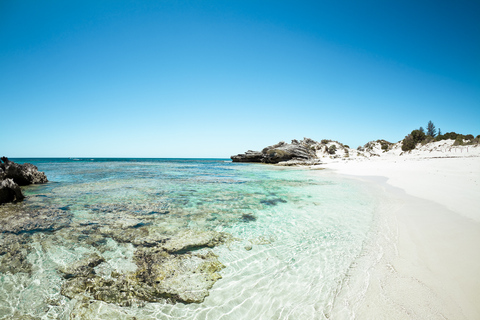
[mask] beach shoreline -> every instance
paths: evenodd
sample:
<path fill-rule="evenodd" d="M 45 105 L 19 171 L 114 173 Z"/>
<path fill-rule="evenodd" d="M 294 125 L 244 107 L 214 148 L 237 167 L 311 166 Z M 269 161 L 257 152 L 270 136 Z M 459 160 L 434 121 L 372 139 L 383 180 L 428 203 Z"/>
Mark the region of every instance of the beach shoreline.
<path fill-rule="evenodd" d="M 423 155 L 405 157 L 374 158 L 361 161 L 333 161 L 324 165 L 330 171 L 369 183 L 387 200 L 379 209 L 379 225 L 373 236 L 373 243 L 367 244 L 366 256 L 359 259 L 369 262 L 353 274 L 345 290 L 339 294 L 333 312 L 346 318 L 369 319 L 480 319 L 480 240 L 480 198 L 480 157 L 427 157 Z"/>

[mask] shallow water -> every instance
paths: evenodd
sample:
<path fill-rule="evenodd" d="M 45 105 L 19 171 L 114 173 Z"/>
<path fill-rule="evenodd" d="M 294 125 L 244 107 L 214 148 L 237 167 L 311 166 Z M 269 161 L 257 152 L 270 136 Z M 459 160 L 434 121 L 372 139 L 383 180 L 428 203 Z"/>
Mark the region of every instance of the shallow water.
<path fill-rule="evenodd" d="M 15 256 L 0 251 L 0 320 L 29 315 L 41 319 L 68 319 L 79 318 L 120 319 L 135 316 L 139 319 L 327 319 L 349 269 L 359 255 L 372 224 L 376 202 L 358 183 L 329 174 L 296 169 L 254 164 L 240 164 L 222 160 L 154 159 L 19 159 L 13 161 L 33 163 L 46 173 L 50 183 L 24 188 L 27 198 L 23 203 L 0 206 L 0 219 L 11 219 L 25 211 L 53 212 L 52 223 L 35 225 L 25 233 L 12 226 L 0 235 L 0 242 L 16 241 Z M 96 275 L 109 278 L 113 272 L 122 273 L 135 272 L 137 266 L 133 259 L 137 243 L 124 238 L 140 229 L 148 230 L 150 236 L 173 236 L 186 229 L 228 232 L 235 239 L 211 249 L 202 248 L 194 251 L 202 252 L 212 250 L 225 267 L 220 273 L 223 278 L 216 282 L 203 302 L 187 304 L 162 301 L 131 306 L 121 306 L 100 301 L 87 296 L 88 302 L 68 298 L 60 293 L 65 279 L 59 270 L 92 253 L 98 254 L 106 261 L 95 267 Z M 112 236 L 95 239 L 97 229 Z"/>

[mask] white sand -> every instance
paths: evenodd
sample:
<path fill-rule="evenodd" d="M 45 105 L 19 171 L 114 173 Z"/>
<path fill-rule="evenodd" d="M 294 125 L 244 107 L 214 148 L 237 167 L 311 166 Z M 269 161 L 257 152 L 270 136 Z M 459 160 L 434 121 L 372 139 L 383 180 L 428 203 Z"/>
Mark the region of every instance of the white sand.
<path fill-rule="evenodd" d="M 368 158 L 355 158 L 349 162 L 343 159 L 331 159 L 324 167 L 375 183 L 376 191 L 391 200 L 381 208 L 380 227 L 375 236 L 377 240 L 369 245 L 369 259 L 375 263 L 366 267 L 363 274 L 348 285 L 354 290 L 363 290 L 360 301 L 348 292 L 338 297 L 335 313 L 343 318 L 366 319 L 480 319 L 480 147 L 464 147 L 452 148 L 438 144 L 400 156 L 398 152 L 391 152 Z"/>

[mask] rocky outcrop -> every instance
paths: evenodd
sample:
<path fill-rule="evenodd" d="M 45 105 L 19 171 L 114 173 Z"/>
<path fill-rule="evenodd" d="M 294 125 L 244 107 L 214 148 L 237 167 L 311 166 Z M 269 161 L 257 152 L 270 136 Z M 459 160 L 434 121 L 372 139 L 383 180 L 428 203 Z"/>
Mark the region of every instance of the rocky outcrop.
<path fill-rule="evenodd" d="M 0 204 L 10 202 L 14 202 L 23 200 L 24 196 L 19 186 L 23 186 L 31 184 L 45 183 L 49 181 L 43 172 L 39 172 L 37 167 L 31 164 L 27 163 L 21 165 L 11 161 L 6 157 L 2 157 L 0 163 Z"/>
<path fill-rule="evenodd" d="M 239 154 L 231 157 L 233 162 L 256 162 L 273 164 L 286 161 L 295 160 L 303 161 L 316 159 L 315 149 L 313 147 L 316 142 L 305 137 L 303 141 L 292 140 L 291 145 L 282 141 L 274 145 L 266 147 L 260 152 L 250 150 L 243 154 Z"/>
<path fill-rule="evenodd" d="M 249 150 L 243 154 L 239 154 L 237 155 L 231 156 L 232 161 L 235 162 L 256 162 L 261 163 L 264 157 L 264 156 L 262 152 Z"/>
<path fill-rule="evenodd" d="M 3 179 L 5 180 L 0 180 L 0 204 L 9 202 L 20 201 L 24 199 L 24 196 L 19 186 L 11 179 Z"/>
<path fill-rule="evenodd" d="M 46 176 L 43 172 L 39 172 L 37 167 L 29 163 L 22 164 L 18 164 L 11 161 L 6 157 L 2 157 L 1 159 L 4 163 L 0 163 L 0 167 L 3 172 L 5 178 L 9 178 L 11 179 L 20 186 L 23 186 L 31 184 L 37 184 L 49 182 Z"/>

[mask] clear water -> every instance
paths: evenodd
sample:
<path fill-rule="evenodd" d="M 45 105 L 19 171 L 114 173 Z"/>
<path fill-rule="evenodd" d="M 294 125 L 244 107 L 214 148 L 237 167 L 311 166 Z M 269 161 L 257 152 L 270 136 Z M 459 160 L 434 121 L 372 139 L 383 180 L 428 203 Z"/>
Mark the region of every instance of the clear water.
<path fill-rule="evenodd" d="M 19 163 L 30 162 L 46 173 L 49 184 L 24 187 L 27 198 L 23 203 L 0 206 L 0 218 L 13 217 L 25 209 L 39 208 L 57 210 L 69 215 L 71 226 L 52 232 L 40 231 L 23 234 L 25 256 L 31 267 L 30 272 L 10 272 L 7 265 L 13 262 L 1 255 L 0 290 L 0 319 L 31 317 L 41 319 L 129 319 L 132 315 L 139 319 L 327 319 L 349 269 L 360 254 L 373 221 L 376 202 L 359 184 L 324 172 L 251 164 L 241 164 L 219 159 L 17 159 Z M 156 233 L 173 234 L 187 228 L 227 232 L 235 236 L 235 241 L 212 249 L 226 267 L 203 303 L 148 303 L 144 306 L 122 307 L 92 300 L 87 306 L 61 295 L 60 289 L 64 280 L 58 270 L 92 252 L 98 252 L 107 261 L 96 268 L 98 274 L 133 271 L 136 267 L 132 259 L 136 247 L 129 243 L 119 243 L 111 238 L 97 245 L 81 234 L 81 227 L 93 224 L 121 231 L 138 223 L 149 226 Z M 80 308 L 87 308 L 82 315 L 78 316 Z M 4 232 L 0 239 L 6 241 Z"/>

